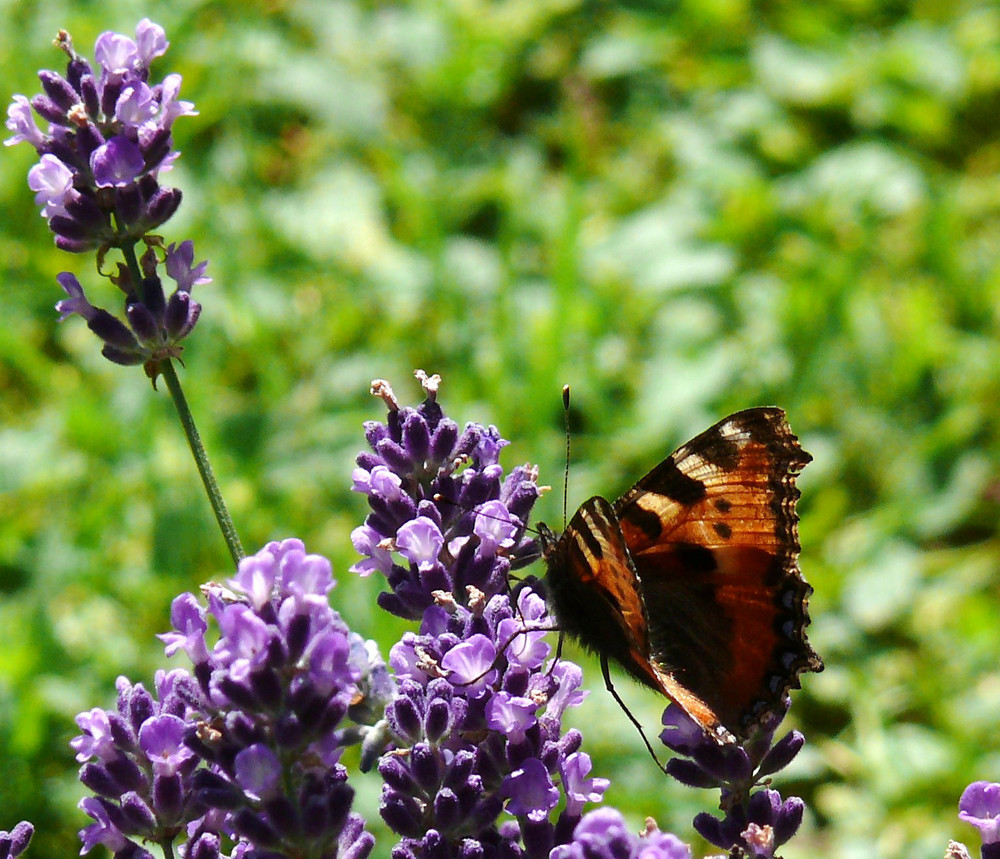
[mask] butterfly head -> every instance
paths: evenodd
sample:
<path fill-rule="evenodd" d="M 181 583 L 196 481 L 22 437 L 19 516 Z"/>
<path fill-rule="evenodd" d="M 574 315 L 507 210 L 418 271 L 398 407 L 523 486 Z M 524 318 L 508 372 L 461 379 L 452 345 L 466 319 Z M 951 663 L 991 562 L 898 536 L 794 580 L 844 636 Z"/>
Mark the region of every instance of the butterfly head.
<path fill-rule="evenodd" d="M 548 527 L 545 523 L 539 522 L 537 525 L 539 547 L 541 557 L 546 560 L 552 555 L 559 541 L 559 536 Z"/>

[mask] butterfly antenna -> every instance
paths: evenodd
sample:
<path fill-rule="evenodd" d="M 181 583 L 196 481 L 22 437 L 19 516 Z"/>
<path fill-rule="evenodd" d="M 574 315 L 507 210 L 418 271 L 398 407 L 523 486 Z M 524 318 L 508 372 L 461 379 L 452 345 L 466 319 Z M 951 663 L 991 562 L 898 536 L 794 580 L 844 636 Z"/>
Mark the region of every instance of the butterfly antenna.
<path fill-rule="evenodd" d="M 644 730 L 638 720 L 631 712 L 617 692 L 612 682 L 610 674 L 608 659 L 606 655 L 601 654 L 600 660 L 602 672 L 606 687 L 620 707 L 631 721 L 638 731 L 649 753 L 659 769 L 665 773 L 665 768 L 659 759 L 645 734 Z"/>
<path fill-rule="evenodd" d="M 571 450 L 570 449 L 571 436 L 570 427 L 570 389 L 569 385 L 564 385 L 562 393 L 563 397 L 565 431 L 566 441 L 563 498 L 563 529 L 566 528 L 567 521 L 568 499 L 568 482 Z"/>

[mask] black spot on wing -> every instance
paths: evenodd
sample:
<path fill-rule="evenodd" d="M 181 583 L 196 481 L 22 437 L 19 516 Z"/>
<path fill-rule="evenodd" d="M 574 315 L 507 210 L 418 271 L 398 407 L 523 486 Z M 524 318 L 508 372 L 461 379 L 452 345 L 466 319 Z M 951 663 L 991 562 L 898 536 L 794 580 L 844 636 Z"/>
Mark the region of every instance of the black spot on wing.
<path fill-rule="evenodd" d="M 719 537 L 729 540 L 732 536 L 732 530 L 730 526 L 723 522 L 713 522 L 713 527 Z"/>
<path fill-rule="evenodd" d="M 685 568 L 691 572 L 707 574 L 716 570 L 717 566 L 714 554 L 711 550 L 701 545 L 690 543 L 677 543 L 672 546 L 675 555 Z"/>
<path fill-rule="evenodd" d="M 663 523 L 660 515 L 644 508 L 640 504 L 636 503 L 629 508 L 628 517 L 629 524 L 640 529 L 649 540 L 654 541 L 659 538 L 662 533 L 663 527 Z"/>

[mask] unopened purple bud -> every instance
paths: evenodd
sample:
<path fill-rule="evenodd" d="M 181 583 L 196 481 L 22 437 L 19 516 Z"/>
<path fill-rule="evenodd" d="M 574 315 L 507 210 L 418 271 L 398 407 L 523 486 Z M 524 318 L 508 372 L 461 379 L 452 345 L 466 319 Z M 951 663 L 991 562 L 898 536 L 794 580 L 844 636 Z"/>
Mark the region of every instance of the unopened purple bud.
<path fill-rule="evenodd" d="M 420 787 L 427 792 L 433 792 L 438 788 L 441 778 L 441 768 L 437 753 L 432 747 L 425 743 L 417 743 L 411 750 L 410 755 L 411 759 L 410 764 L 411 773 Z"/>
<path fill-rule="evenodd" d="M 198 769 L 192 777 L 192 789 L 196 792 L 203 803 L 207 806 L 225 810 L 233 810 L 240 807 L 244 802 L 244 796 L 241 790 L 219 774 L 207 769 Z"/>
<path fill-rule="evenodd" d="M 262 804 L 262 808 L 266 815 L 268 821 L 279 834 L 280 838 L 295 839 L 301 834 L 301 822 L 299 818 L 298 808 L 284 795 L 278 794 L 266 799 Z"/>
<path fill-rule="evenodd" d="M 146 212 L 147 202 L 143 195 L 139 186 L 135 183 L 114 188 L 114 210 L 120 222 L 126 225 L 133 225 L 138 223 Z"/>
<path fill-rule="evenodd" d="M 451 853 L 448 842 L 440 831 L 436 829 L 431 829 L 427 831 L 422 840 L 422 848 L 421 855 L 426 859 L 449 859 Z"/>
<path fill-rule="evenodd" d="M 88 116 L 93 120 L 99 116 L 100 110 L 100 104 L 97 86 L 94 78 L 92 74 L 85 74 L 80 77 L 79 86 L 82 99 L 84 105 Z"/>
<path fill-rule="evenodd" d="M 54 214 L 49 219 L 49 228 L 57 237 L 56 244 L 60 245 L 60 240 L 65 239 L 67 243 L 82 246 L 86 249 L 94 247 L 97 241 L 91 225 L 85 224 L 68 215 Z"/>
<path fill-rule="evenodd" d="M 281 680 L 275 670 L 268 668 L 262 668 L 250 674 L 249 681 L 254 693 L 259 701 L 266 707 L 271 708 L 276 707 L 281 703 L 283 692 Z"/>
<path fill-rule="evenodd" d="M 150 198 L 146 207 L 146 216 L 144 220 L 150 229 L 156 228 L 166 222 L 176 211 L 182 201 L 182 194 L 180 190 L 175 188 L 160 188 Z"/>
<path fill-rule="evenodd" d="M 387 786 L 402 793 L 413 794 L 416 790 L 416 784 L 409 769 L 401 759 L 390 754 L 385 756 L 379 761 L 378 771 Z"/>
<path fill-rule="evenodd" d="M 444 831 L 450 831 L 463 821 L 463 811 L 455 794 L 450 788 L 441 788 L 437 793 L 433 801 L 434 818 L 437 825 Z"/>
<path fill-rule="evenodd" d="M 719 779 L 706 771 L 693 761 L 676 758 L 672 758 L 666 762 L 665 773 L 688 787 L 701 788 L 711 788 L 719 786 Z"/>
<path fill-rule="evenodd" d="M 79 102 L 79 96 L 66 79 L 55 73 L 47 70 L 43 70 L 38 73 L 44 92 L 66 113 Z"/>
<path fill-rule="evenodd" d="M 233 827 L 236 833 L 252 842 L 258 847 L 276 847 L 280 842 L 280 837 L 273 825 L 248 808 L 240 808 L 232 817 Z"/>
<path fill-rule="evenodd" d="M 370 833 L 363 830 L 364 820 L 360 815 L 352 814 L 341 834 L 337 853 L 338 859 L 367 859 L 375 844 L 374 836 Z"/>
<path fill-rule="evenodd" d="M 750 821 L 761 825 L 772 824 L 781 808 L 781 798 L 779 792 L 764 788 L 754 793 L 750 798 L 747 808 L 747 816 Z"/>
<path fill-rule="evenodd" d="M 345 780 L 328 787 L 327 802 L 330 819 L 330 828 L 334 830 L 342 828 L 349 819 L 350 810 L 354 797 L 354 791 Z M 346 771 L 343 776 L 346 780 Z"/>
<path fill-rule="evenodd" d="M 793 730 L 779 740 L 765 756 L 758 769 L 756 776 L 760 777 L 772 774 L 784 768 L 794 759 L 805 743 L 805 738 L 801 732 Z"/>
<path fill-rule="evenodd" d="M 437 698 L 428 703 L 426 716 L 424 722 L 424 732 L 428 740 L 433 743 L 437 743 L 449 733 L 452 727 L 452 707 L 447 701 Z"/>
<path fill-rule="evenodd" d="M 148 851 L 135 842 L 129 841 L 122 850 L 115 852 L 115 859 L 154 859 L 153 855 Z"/>
<path fill-rule="evenodd" d="M 52 123 L 58 125 L 64 125 L 67 123 L 66 112 L 58 103 L 46 95 L 35 95 L 30 101 L 32 107 L 39 116 Z"/>
<path fill-rule="evenodd" d="M 714 775 L 721 781 L 737 782 L 749 779 L 754 769 L 753 764 L 746 752 L 739 745 L 720 745 L 707 741 L 693 753 L 694 760 L 705 770 Z"/>
<path fill-rule="evenodd" d="M 96 794 L 112 799 L 118 799 L 123 793 L 122 785 L 113 778 L 105 766 L 92 763 L 87 763 L 82 766 L 79 773 L 79 779 L 83 785 Z"/>
<path fill-rule="evenodd" d="M 175 773 L 155 775 L 153 786 L 153 802 L 162 823 L 172 824 L 178 821 L 183 810 L 185 798 L 183 785 L 180 773 Z"/>
<path fill-rule="evenodd" d="M 143 278 L 140 284 L 139 297 L 142 303 L 156 319 L 161 320 L 167 303 L 161 280 L 158 276 L 152 275 Z"/>
<path fill-rule="evenodd" d="M 722 832 L 720 821 L 712 815 L 706 812 L 701 812 L 696 815 L 693 821 L 693 827 L 705 840 L 714 845 L 726 849 L 732 846 L 733 840 L 725 837 Z"/>
<path fill-rule="evenodd" d="M 412 742 L 419 740 L 422 735 L 422 719 L 413 701 L 408 697 L 400 696 L 389 705 L 386 710 L 386 717 L 394 734 L 402 739 Z"/>
<path fill-rule="evenodd" d="M 421 810 L 417 801 L 414 797 L 398 793 L 384 797 L 379 809 L 381 817 L 393 832 L 400 836 L 412 838 L 419 838 L 427 831 L 422 819 Z"/>
<path fill-rule="evenodd" d="M 219 836 L 214 833 L 204 832 L 196 838 L 193 842 L 188 844 L 186 855 L 188 859 L 221 859 L 221 848 Z"/>
<path fill-rule="evenodd" d="M 200 315 L 201 305 L 191 299 L 190 295 L 185 292 L 175 291 L 168 301 L 164 321 L 164 325 L 167 334 L 171 339 L 178 340 L 186 336 L 193 328 Z"/>
<path fill-rule="evenodd" d="M 375 446 L 375 450 L 385 461 L 393 472 L 405 474 L 412 470 L 413 464 L 406 451 L 400 444 L 389 438 L 382 438 Z"/>
<path fill-rule="evenodd" d="M 119 755 L 104 764 L 109 774 L 120 785 L 119 794 L 128 789 L 139 791 L 147 788 L 147 781 L 146 776 L 137 764 L 130 758 L 123 755 Z"/>
<path fill-rule="evenodd" d="M 323 835 L 329 828 L 329 816 L 324 796 L 313 794 L 304 799 L 301 809 L 301 827 L 304 834 L 311 839 L 316 839 Z"/>
<path fill-rule="evenodd" d="M 485 852 L 482 843 L 472 838 L 464 838 L 458 847 L 458 859 L 483 859 Z M 505 856 L 502 852 L 500 855 Z"/>
<path fill-rule="evenodd" d="M 157 824 L 156 817 L 145 801 L 136 792 L 130 792 L 121 797 L 122 830 L 130 834 L 144 835 L 152 832 Z"/>
<path fill-rule="evenodd" d="M 445 774 L 443 784 L 456 790 L 465 785 L 472 773 L 476 760 L 476 754 L 469 750 L 463 749 L 456 753 Z"/>
<path fill-rule="evenodd" d="M 91 196 L 84 194 L 70 192 L 64 200 L 64 204 L 68 215 L 90 234 L 97 234 L 107 226 L 107 216 Z"/>
<path fill-rule="evenodd" d="M 789 797 L 782 805 L 773 824 L 775 845 L 779 846 L 787 842 L 798 830 L 803 819 L 805 806 L 803 800 L 798 797 Z"/>
<path fill-rule="evenodd" d="M 444 417 L 438 424 L 431 437 L 429 445 L 429 458 L 437 462 L 441 462 L 447 459 L 452 453 L 458 439 L 458 425 L 452 420 Z"/>
<path fill-rule="evenodd" d="M 416 463 L 423 463 L 429 450 L 430 432 L 426 422 L 419 414 L 411 413 L 404 421 L 402 426 L 403 444 L 410 459 Z"/>
<path fill-rule="evenodd" d="M 227 675 L 218 679 L 218 690 L 232 702 L 238 706 L 251 711 L 260 709 L 260 703 L 245 683 L 239 682 Z"/>
<path fill-rule="evenodd" d="M 526 856 L 548 857 L 554 845 L 554 828 L 547 818 L 538 817 L 534 818 L 530 817 L 522 825 L 522 836 L 525 847 Z"/>
<path fill-rule="evenodd" d="M 34 827 L 29 821 L 20 821 L 9 833 L 0 831 L 0 855 L 5 859 L 16 859 L 27 847 L 34 833 Z"/>
<path fill-rule="evenodd" d="M 130 326 L 141 342 L 150 345 L 156 344 L 160 333 L 157 321 L 149 310 L 144 304 L 136 302 L 129 304 L 126 308 L 126 316 Z"/>

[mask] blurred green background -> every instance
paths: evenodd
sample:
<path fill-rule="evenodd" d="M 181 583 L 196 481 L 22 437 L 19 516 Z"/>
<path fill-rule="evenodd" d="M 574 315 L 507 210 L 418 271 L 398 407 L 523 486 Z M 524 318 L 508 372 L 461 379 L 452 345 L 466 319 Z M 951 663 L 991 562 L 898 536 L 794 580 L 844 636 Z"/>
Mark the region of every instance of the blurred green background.
<path fill-rule="evenodd" d="M 366 507 L 348 488 L 363 421 L 383 414 L 367 383 L 387 377 L 403 401 L 417 402 L 416 367 L 443 374 L 442 402 L 455 419 L 495 423 L 510 441 L 504 463 L 539 462 L 543 481 L 559 486 L 564 458 L 560 386 L 574 386 L 571 504 L 597 492 L 613 497 L 674 447 L 733 409 L 779 403 L 815 460 L 802 476 L 802 566 L 815 588 L 810 635 L 828 667 L 796 695 L 792 717 L 810 744 L 776 786 L 807 798 L 807 820 L 785 857 L 941 857 L 949 837 L 978 840 L 955 816 L 962 787 L 974 779 L 1000 780 L 1000 341 L 1000 7 L 987 0 L 833 0 L 829 2 L 498 0 L 159 2 L 5 1 L 0 30 L 0 93 L 34 95 L 37 68 L 65 68 L 50 39 L 64 26 L 87 56 L 102 29 L 131 33 L 144 15 L 165 26 L 172 48 L 153 73 L 180 72 L 201 116 L 179 120 L 174 135 L 184 157 L 165 181 L 184 190 L 185 204 L 162 232 L 170 242 L 192 237 L 215 282 L 197 291 L 205 312 L 187 347 L 182 378 L 246 547 L 294 534 L 333 559 L 340 584 L 334 596 L 351 626 L 389 647 L 405 626 L 375 609 L 378 581 L 354 578 L 349 537 Z M 69 856 L 78 852 L 77 769 L 67 745 L 77 711 L 112 704 L 116 675 L 147 681 L 164 661 L 154 633 L 166 629 L 171 597 L 227 572 L 227 560 L 165 393 L 154 392 L 138 370 L 110 366 L 79 319 L 56 325 L 57 271 L 77 271 L 95 304 L 112 302 L 88 258 L 57 253 L 24 181 L 35 154 L 21 145 L 0 158 L 0 259 L 4 316 L 0 339 L 0 829 L 28 816 L 39 828 L 32 856 Z M 637 830 L 647 814 L 704 850 L 689 821 L 714 795 L 677 787 L 658 775 L 588 662 L 591 696 L 576 718 L 598 773 L 614 779 L 606 801 L 624 809 Z M 623 682 L 619 688 L 654 734 L 663 701 Z M 377 829 L 378 776 L 357 777 L 358 805 Z M 558 490 L 538 505 L 543 520 L 562 521 Z"/>

